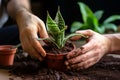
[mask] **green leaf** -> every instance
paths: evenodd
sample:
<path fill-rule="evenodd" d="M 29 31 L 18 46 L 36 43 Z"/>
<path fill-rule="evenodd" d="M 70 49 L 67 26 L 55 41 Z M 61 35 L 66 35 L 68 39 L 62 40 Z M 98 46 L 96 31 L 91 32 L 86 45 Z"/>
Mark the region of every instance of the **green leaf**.
<path fill-rule="evenodd" d="M 60 32 L 57 37 L 56 39 L 56 43 L 60 46 L 57 48 L 61 48 L 62 46 L 62 42 L 65 36 L 65 31 L 66 29 L 65 22 L 60 12 L 60 8 L 58 6 L 58 10 L 56 14 L 55 20 L 54 20 L 57 24 L 60 30 Z"/>
<path fill-rule="evenodd" d="M 97 32 L 101 33 L 105 33 L 106 29 L 110 29 L 116 31 L 117 31 L 117 29 L 116 25 L 111 23 L 112 22 L 116 20 L 120 20 L 120 15 L 113 15 L 109 17 L 106 19 L 101 23 L 98 21 L 102 18 L 104 11 L 103 10 L 99 10 L 94 13 L 93 12 L 90 8 L 90 7 L 85 4 L 81 2 L 78 2 L 78 3 L 82 17 L 83 23 L 75 21 L 75 23 L 74 21 L 72 25 L 71 26 L 71 30 L 70 28 L 71 32 L 74 32 L 79 29 L 91 29 Z"/>
<path fill-rule="evenodd" d="M 113 15 L 104 20 L 103 24 L 104 22 L 104 24 L 112 22 L 116 20 L 120 20 L 120 15 Z"/>
<path fill-rule="evenodd" d="M 47 30 L 50 38 L 49 42 L 50 40 L 55 46 L 56 44 L 56 47 L 60 49 L 60 48 L 64 47 L 61 45 L 64 43 L 62 43 L 65 37 L 65 30 L 66 28 L 64 20 L 60 12 L 60 11 L 59 7 L 58 10 L 56 14 L 56 16 L 54 20 L 50 17 L 49 12 L 47 15 L 47 19 L 46 24 Z"/>
<path fill-rule="evenodd" d="M 80 8 L 81 13 L 83 18 L 83 21 L 86 22 L 88 17 L 95 18 L 96 18 L 94 15 L 94 14 L 90 8 L 85 4 L 81 2 L 78 3 L 78 4 Z"/>
<path fill-rule="evenodd" d="M 102 17 L 104 12 L 103 10 L 99 10 L 94 13 L 94 14 L 99 21 Z"/>
<path fill-rule="evenodd" d="M 89 7 L 83 3 L 81 2 L 79 2 L 78 5 L 79 5 L 82 16 L 84 22 L 88 21 L 87 20 L 87 17 L 93 14 L 93 13 Z"/>
<path fill-rule="evenodd" d="M 47 40 L 49 40 L 49 38 L 37 38 L 38 41 Z"/>
<path fill-rule="evenodd" d="M 60 30 L 58 26 L 54 20 L 50 17 L 49 12 L 47 15 L 47 19 L 46 23 L 47 21 L 46 25 L 48 33 L 52 34 L 52 35 L 56 34 L 60 32 Z"/>
<path fill-rule="evenodd" d="M 80 8 L 80 11 L 81 11 L 82 17 L 85 24 L 89 25 L 88 24 L 91 24 L 91 22 L 94 22 L 92 23 L 93 25 L 98 26 L 98 21 L 95 15 L 94 14 L 91 9 L 87 5 L 81 2 L 78 3 Z M 92 21 L 90 21 L 91 19 Z M 90 22 L 89 21 L 90 21 Z"/>
<path fill-rule="evenodd" d="M 66 29 L 64 20 L 60 12 L 60 8 L 58 6 L 58 10 L 55 18 L 55 22 L 56 22 L 60 30 L 65 30 Z"/>
<path fill-rule="evenodd" d="M 74 32 L 78 30 L 82 27 L 83 27 L 83 24 L 80 22 L 76 21 L 72 23 L 71 27 L 70 32 Z"/>
<path fill-rule="evenodd" d="M 63 41 L 63 46 L 64 46 L 67 40 L 74 36 L 80 36 L 84 38 L 88 38 L 88 37 L 80 33 L 74 33 L 72 34 L 71 34 L 65 37 Z"/>
<path fill-rule="evenodd" d="M 59 35 L 61 32 L 56 22 L 50 17 L 49 13 L 48 12 L 47 17 L 46 25 L 49 36 L 51 38 L 51 42 L 52 42 L 57 46 L 59 46 L 61 44 L 61 40 L 57 37 L 61 36 Z"/>
<path fill-rule="evenodd" d="M 105 27 L 103 26 L 99 26 L 95 27 L 95 28 L 94 32 L 95 31 L 102 34 L 105 32 Z"/>
<path fill-rule="evenodd" d="M 88 17 L 87 20 L 87 22 L 85 24 L 87 25 L 88 29 L 92 29 L 96 27 L 94 26 L 98 26 L 98 20 L 95 18 Z"/>
<path fill-rule="evenodd" d="M 102 25 L 104 26 L 106 30 L 114 30 L 116 33 L 117 29 L 117 26 L 115 24 L 109 23 L 107 24 Z"/>

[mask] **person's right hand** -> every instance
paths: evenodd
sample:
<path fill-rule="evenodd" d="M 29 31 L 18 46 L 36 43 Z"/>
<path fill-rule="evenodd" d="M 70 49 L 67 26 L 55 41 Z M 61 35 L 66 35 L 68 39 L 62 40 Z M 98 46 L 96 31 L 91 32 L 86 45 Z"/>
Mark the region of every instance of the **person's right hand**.
<path fill-rule="evenodd" d="M 67 58 L 68 60 L 64 63 L 66 64 L 68 69 L 78 70 L 83 69 L 85 69 L 93 65 L 99 61 L 103 56 L 111 50 L 111 43 L 110 39 L 109 39 L 106 37 L 95 32 L 91 30 L 82 30 L 80 31 L 76 31 L 76 33 L 80 33 L 84 35 L 89 37 L 87 41 L 89 43 L 87 43 L 80 48 L 76 49 L 75 52 L 67 54 Z M 77 37 L 73 37 L 72 40 L 78 40 L 82 37 L 79 36 L 75 36 Z"/>
<path fill-rule="evenodd" d="M 22 12 L 21 10 L 21 12 L 17 14 L 16 19 L 19 29 L 20 35 L 20 39 L 22 46 L 23 50 L 28 53 L 32 56 L 35 57 L 41 61 L 42 60 L 44 59 L 42 58 L 46 56 L 46 52 L 45 51 L 42 47 L 41 43 L 37 40 L 38 36 L 41 38 L 48 38 L 48 36 L 45 26 L 44 22 L 36 16 L 34 15 L 28 11 L 24 11 Z"/>

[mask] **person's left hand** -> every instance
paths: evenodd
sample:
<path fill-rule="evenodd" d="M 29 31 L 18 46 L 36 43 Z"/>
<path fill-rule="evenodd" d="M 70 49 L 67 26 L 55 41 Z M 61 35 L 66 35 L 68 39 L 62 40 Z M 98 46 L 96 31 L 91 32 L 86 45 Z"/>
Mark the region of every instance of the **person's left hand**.
<path fill-rule="evenodd" d="M 67 61 L 65 61 L 65 65 L 66 65 L 68 69 L 78 70 L 83 69 L 85 69 L 93 65 L 99 61 L 103 56 L 104 55 L 109 52 L 111 45 L 111 43 L 109 39 L 104 36 L 97 33 L 91 30 L 81 30 L 83 31 L 78 31 L 75 33 L 80 33 L 84 35 L 89 37 L 87 41 L 89 43 L 87 43 L 80 48 L 77 49 L 72 53 L 67 54 Z M 78 36 L 74 37 L 73 36 L 72 40 L 77 40 L 81 38 Z"/>

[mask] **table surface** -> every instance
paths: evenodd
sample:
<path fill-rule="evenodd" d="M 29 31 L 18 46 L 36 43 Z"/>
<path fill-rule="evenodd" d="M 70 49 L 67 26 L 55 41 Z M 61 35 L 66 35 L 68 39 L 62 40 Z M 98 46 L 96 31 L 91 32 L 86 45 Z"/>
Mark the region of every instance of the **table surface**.
<path fill-rule="evenodd" d="M 14 80 L 23 80 L 19 77 L 15 77 L 12 75 L 10 75 L 9 71 L 4 69 L 0 69 L 0 80 L 10 80 L 10 78 L 14 78 Z"/>

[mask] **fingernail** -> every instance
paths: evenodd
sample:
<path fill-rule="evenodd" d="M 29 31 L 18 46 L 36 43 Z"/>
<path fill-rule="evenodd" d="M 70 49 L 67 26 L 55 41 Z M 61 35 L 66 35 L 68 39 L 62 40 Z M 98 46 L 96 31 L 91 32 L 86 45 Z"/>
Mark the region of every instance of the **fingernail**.
<path fill-rule="evenodd" d="M 46 56 L 46 52 L 42 52 L 44 53 L 40 54 L 44 57 Z"/>

